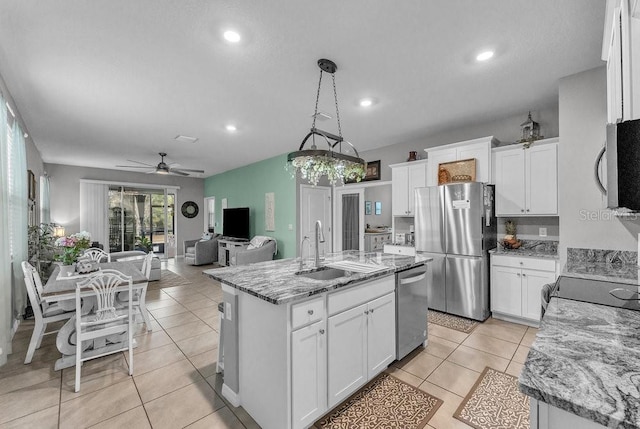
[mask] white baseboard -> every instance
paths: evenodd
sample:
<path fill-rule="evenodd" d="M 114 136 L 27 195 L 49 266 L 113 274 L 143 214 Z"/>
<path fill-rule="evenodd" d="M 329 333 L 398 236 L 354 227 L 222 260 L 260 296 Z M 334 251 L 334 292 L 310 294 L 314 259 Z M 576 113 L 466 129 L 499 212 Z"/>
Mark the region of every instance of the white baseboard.
<path fill-rule="evenodd" d="M 241 404 L 240 395 L 237 393 L 233 391 L 225 384 L 223 384 L 222 389 L 222 395 L 235 407 L 239 407 Z"/>

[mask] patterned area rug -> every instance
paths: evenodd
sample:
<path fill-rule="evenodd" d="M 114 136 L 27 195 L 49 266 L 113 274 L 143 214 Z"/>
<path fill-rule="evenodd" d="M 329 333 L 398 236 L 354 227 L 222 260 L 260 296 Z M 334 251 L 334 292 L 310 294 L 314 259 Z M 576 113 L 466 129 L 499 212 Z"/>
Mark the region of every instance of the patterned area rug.
<path fill-rule="evenodd" d="M 161 279 L 157 281 L 149 282 L 148 290 L 158 289 L 170 287 L 191 285 L 193 283 L 180 275 L 173 272 L 169 270 L 163 269 L 161 272 Z"/>
<path fill-rule="evenodd" d="M 432 323 L 466 333 L 471 333 L 475 327 L 479 325 L 479 322 L 461 317 L 436 311 L 430 309 L 428 312 L 428 322 Z"/>
<path fill-rule="evenodd" d="M 454 414 L 455 418 L 477 429 L 496 429 L 500 428 L 519 429 L 528 429 L 530 425 L 529 413 L 530 407 L 529 398 L 519 391 L 517 378 L 499 371 L 486 367 L 476 383 Z"/>
<path fill-rule="evenodd" d="M 360 428 L 375 429 L 397 428 L 408 429 L 420 429 L 424 427 L 443 402 L 443 401 L 409 385 L 388 374 L 383 373 L 353 395 L 340 406 L 329 414 L 319 420 L 314 427 L 320 429 L 352 429 Z"/>

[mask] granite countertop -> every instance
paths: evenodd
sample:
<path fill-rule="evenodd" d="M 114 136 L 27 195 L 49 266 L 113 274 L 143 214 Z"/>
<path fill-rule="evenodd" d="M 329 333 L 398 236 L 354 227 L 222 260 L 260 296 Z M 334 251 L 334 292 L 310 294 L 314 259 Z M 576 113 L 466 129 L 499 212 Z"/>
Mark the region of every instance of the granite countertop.
<path fill-rule="evenodd" d="M 556 407 L 612 428 L 640 428 L 640 312 L 636 311 L 558 298 L 554 297 L 549 304 L 536 337 L 519 378 L 520 390 L 527 395 Z"/>
<path fill-rule="evenodd" d="M 352 272 L 350 275 L 329 280 L 317 280 L 295 274 L 299 271 L 300 259 L 287 259 L 270 261 L 254 264 L 215 269 L 205 270 L 203 274 L 242 291 L 274 304 L 281 304 L 379 277 L 387 276 L 395 272 L 419 266 L 433 259 L 422 255 L 408 256 L 379 253 L 368 253 L 356 251 L 345 251 L 326 255 L 322 265 L 334 262 L 347 261 L 380 265 L 381 270 L 370 273 L 358 273 Z M 313 261 L 307 260 L 303 269 L 304 272 L 314 271 Z"/>
<path fill-rule="evenodd" d="M 632 251 L 603 250 L 574 248 L 569 248 L 567 254 L 567 263 L 562 273 L 564 276 L 631 284 L 638 285 L 639 283 L 637 259 L 637 253 Z"/>
<path fill-rule="evenodd" d="M 498 241 L 498 246 L 494 249 L 489 251 L 490 254 L 523 257 L 530 257 L 552 259 L 559 259 L 558 250 L 557 252 L 558 241 L 527 240 L 521 240 L 521 247 L 517 249 L 508 249 L 504 247 Z"/>

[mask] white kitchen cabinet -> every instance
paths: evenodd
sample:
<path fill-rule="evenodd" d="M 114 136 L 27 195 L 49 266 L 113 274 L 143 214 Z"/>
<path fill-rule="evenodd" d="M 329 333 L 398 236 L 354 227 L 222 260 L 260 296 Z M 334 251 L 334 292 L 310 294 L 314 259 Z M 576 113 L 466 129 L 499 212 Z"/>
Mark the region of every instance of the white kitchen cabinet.
<path fill-rule="evenodd" d="M 391 292 L 379 298 L 329 317 L 328 322 L 328 404 L 329 408 L 341 402 L 356 390 L 377 375 L 395 359 L 395 293 Z"/>
<path fill-rule="evenodd" d="M 640 38 L 640 7 L 637 0 L 608 0 L 602 53 L 602 59 L 607 62 L 607 96 L 608 122 L 611 123 L 640 118 L 640 47 L 637 42 Z"/>
<path fill-rule="evenodd" d="M 392 214 L 395 216 L 414 216 L 415 188 L 421 188 L 426 186 L 427 164 L 426 160 L 425 160 L 390 165 L 392 172 Z"/>
<path fill-rule="evenodd" d="M 428 165 L 427 186 L 438 186 L 438 176 L 439 164 L 444 163 L 461 160 L 472 159 L 476 159 L 476 181 L 480 182 L 493 183 L 491 164 L 491 148 L 500 142 L 494 137 L 490 136 L 482 138 L 466 141 L 425 149 L 428 155 Z"/>
<path fill-rule="evenodd" d="M 535 429 L 577 428 L 584 429 L 603 429 L 607 427 L 593 421 L 548 404 L 530 397 L 530 428 Z"/>
<path fill-rule="evenodd" d="M 523 145 L 516 145 L 494 149 L 495 159 L 495 186 L 496 216 L 556 216 L 558 212 L 558 174 L 557 169 L 558 161 L 558 138 L 537 141 L 529 149 L 524 149 Z"/>
<path fill-rule="evenodd" d="M 391 243 L 391 233 L 365 233 L 365 245 L 364 252 L 382 252 L 386 243 Z"/>
<path fill-rule="evenodd" d="M 535 325 L 539 324 L 541 309 L 541 288 L 546 284 L 556 282 L 556 272 L 557 264 L 554 259 L 533 258 L 499 255 L 491 255 L 491 309 L 493 317 L 503 319 Z"/>
<path fill-rule="evenodd" d="M 295 427 L 305 427 L 312 424 L 315 420 L 321 416 L 326 408 L 326 329 L 324 319 L 305 327 L 299 329 L 291 333 L 291 360 L 292 368 L 291 372 L 292 386 L 292 415 Z"/>

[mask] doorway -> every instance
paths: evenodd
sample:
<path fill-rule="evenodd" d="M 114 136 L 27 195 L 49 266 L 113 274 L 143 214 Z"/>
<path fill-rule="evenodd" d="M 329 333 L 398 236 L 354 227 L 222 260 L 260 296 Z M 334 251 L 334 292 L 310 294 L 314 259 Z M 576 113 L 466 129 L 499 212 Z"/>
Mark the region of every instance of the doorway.
<path fill-rule="evenodd" d="M 315 257 L 314 241 L 315 227 L 316 220 L 320 220 L 323 228 L 325 242 L 320 244 L 320 254 L 328 253 L 333 251 L 332 238 L 331 196 L 331 188 L 318 186 L 314 187 L 309 185 L 300 185 L 300 241 L 305 236 L 309 237 L 309 242 L 303 251 L 304 256 Z M 301 251 L 298 248 L 297 252 Z"/>
<path fill-rule="evenodd" d="M 336 251 L 345 250 L 364 250 L 364 234 L 365 230 L 364 215 L 364 188 L 343 188 L 335 190 L 335 205 L 334 220 L 335 218 L 334 239 L 335 247 Z"/>

